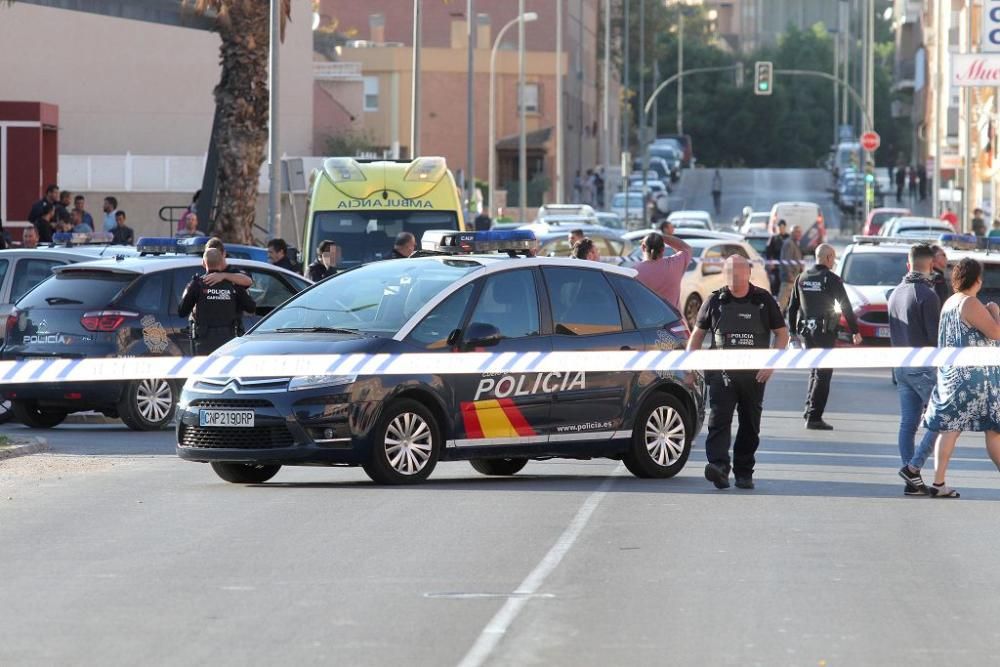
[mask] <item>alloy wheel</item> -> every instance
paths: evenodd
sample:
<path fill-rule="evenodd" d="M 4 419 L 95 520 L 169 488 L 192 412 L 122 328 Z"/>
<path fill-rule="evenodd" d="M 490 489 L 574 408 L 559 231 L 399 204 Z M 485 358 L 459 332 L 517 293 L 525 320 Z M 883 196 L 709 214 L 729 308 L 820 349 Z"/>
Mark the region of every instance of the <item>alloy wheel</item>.
<path fill-rule="evenodd" d="M 141 417 L 151 423 L 156 423 L 165 419 L 172 407 L 173 393 L 171 386 L 166 380 L 158 379 L 147 379 L 139 382 L 136 388 L 136 406 Z"/>
<path fill-rule="evenodd" d="M 388 462 L 396 472 L 405 475 L 413 475 L 419 473 L 427 464 L 432 452 L 432 440 L 433 434 L 431 428 L 421 416 L 411 412 L 403 412 L 395 417 L 387 427 L 384 442 Z"/>
<path fill-rule="evenodd" d="M 685 426 L 680 414 L 670 406 L 659 406 L 650 414 L 645 427 L 645 443 L 650 456 L 658 465 L 666 467 L 676 462 L 683 453 L 685 445 Z"/>

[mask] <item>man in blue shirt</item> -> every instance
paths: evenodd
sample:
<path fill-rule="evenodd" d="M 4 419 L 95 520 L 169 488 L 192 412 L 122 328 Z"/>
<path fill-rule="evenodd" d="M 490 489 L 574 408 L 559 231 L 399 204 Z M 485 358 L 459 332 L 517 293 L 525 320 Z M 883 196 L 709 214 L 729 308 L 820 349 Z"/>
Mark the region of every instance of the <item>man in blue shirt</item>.
<path fill-rule="evenodd" d="M 92 226 L 83 221 L 82 211 L 80 209 L 74 208 L 70 215 L 73 226 L 72 233 L 85 233 L 89 234 L 93 232 Z"/>
<path fill-rule="evenodd" d="M 116 213 L 118 205 L 117 199 L 113 196 L 109 196 L 104 198 L 103 209 L 104 214 L 103 229 L 106 232 L 113 232 L 115 227 L 117 226 L 115 213 Z"/>
<path fill-rule="evenodd" d="M 90 213 L 85 210 L 85 197 L 82 195 L 76 195 L 74 199 L 74 210 L 80 211 L 82 223 L 88 226 L 93 230 L 94 224 L 94 220 Z"/>
<path fill-rule="evenodd" d="M 893 347 L 937 347 L 940 301 L 934 289 L 932 279 L 933 249 L 928 244 L 915 244 L 909 251 L 908 272 L 893 291 L 888 302 L 890 337 Z M 937 432 L 926 431 L 918 449 L 914 454 L 915 434 L 925 407 L 936 383 L 936 373 L 934 368 L 898 368 L 895 373 L 900 404 L 901 418 L 898 435 L 898 445 L 903 465 L 898 474 L 906 481 L 905 495 L 927 495 L 928 491 L 920 475 L 920 469 L 933 450 Z"/>

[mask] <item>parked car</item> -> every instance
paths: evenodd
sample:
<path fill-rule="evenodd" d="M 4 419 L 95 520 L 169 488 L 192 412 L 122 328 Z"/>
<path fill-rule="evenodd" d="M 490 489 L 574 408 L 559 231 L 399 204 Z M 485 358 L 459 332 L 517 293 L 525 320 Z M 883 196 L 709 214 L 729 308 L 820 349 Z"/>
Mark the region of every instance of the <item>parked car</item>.
<path fill-rule="evenodd" d="M 601 258 L 602 262 L 618 265 L 627 264 L 627 258 L 632 251 L 632 244 L 620 234 L 614 230 L 598 226 L 580 228 L 584 235 L 593 241 Z M 568 229 L 554 229 L 547 232 L 534 231 L 539 244 L 537 256 L 544 257 L 570 257 L 572 249 L 568 240 Z"/>
<path fill-rule="evenodd" d="M 871 210 L 865 223 L 862 229 L 862 235 L 878 235 L 883 225 L 892 219 L 898 217 L 911 216 L 912 212 L 908 209 L 904 208 L 876 208 Z"/>
<path fill-rule="evenodd" d="M 953 234 L 955 230 L 949 222 L 935 218 L 911 216 L 900 216 L 892 219 L 880 228 L 879 236 L 890 237 L 934 238 L 942 234 Z"/>
<path fill-rule="evenodd" d="M 834 271 L 842 278 L 863 339 L 863 346 L 886 346 L 890 344 L 887 306 L 888 296 L 906 273 L 910 244 L 906 243 L 865 241 L 849 244 L 839 258 Z M 838 335 L 838 345 L 852 345 L 851 336 L 845 319 L 841 315 L 841 326 Z"/>
<path fill-rule="evenodd" d="M 637 221 L 641 223 L 643 219 L 643 210 L 648 205 L 648 201 L 642 192 L 630 191 L 626 193 L 619 192 L 614 195 L 611 202 L 610 210 L 624 220 L 626 227 Z"/>
<path fill-rule="evenodd" d="M 678 210 L 670 213 L 667 220 L 678 226 L 698 226 L 708 230 L 715 230 L 710 212 L 702 210 Z M 678 221 L 698 221 L 699 224 L 682 223 Z"/>
<path fill-rule="evenodd" d="M 546 224 L 596 224 L 597 219 L 595 210 L 591 206 L 584 204 L 545 204 L 538 209 L 535 222 Z"/>
<path fill-rule="evenodd" d="M 622 233 L 625 229 L 625 225 L 623 220 L 617 213 L 598 211 L 596 214 L 599 225 Z"/>

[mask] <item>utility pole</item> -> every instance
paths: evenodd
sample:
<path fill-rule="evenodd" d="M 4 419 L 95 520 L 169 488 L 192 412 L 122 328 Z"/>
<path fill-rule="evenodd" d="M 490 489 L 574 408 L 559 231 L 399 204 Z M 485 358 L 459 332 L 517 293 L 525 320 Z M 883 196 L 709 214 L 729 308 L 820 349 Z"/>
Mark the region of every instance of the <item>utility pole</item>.
<path fill-rule="evenodd" d="M 420 28 L 421 20 L 421 0 L 413 0 L 413 31 L 411 103 L 411 126 L 410 149 L 410 160 L 415 159 L 420 153 L 420 88 L 421 32 Z"/>
<path fill-rule="evenodd" d="M 940 178 L 944 132 L 942 126 L 942 102 L 948 97 L 944 87 L 943 59 L 947 41 L 947 33 L 943 24 L 945 15 L 940 2 L 933 4 L 934 17 L 935 67 L 932 90 L 934 108 L 932 116 L 933 120 L 934 154 L 934 167 L 928 175 L 931 185 L 932 193 L 932 216 L 937 217 L 941 212 L 940 192 L 941 188 Z"/>
<path fill-rule="evenodd" d="M 268 240 L 272 239 L 280 228 L 281 212 L 280 208 L 281 180 L 279 117 L 279 56 L 281 9 L 282 2 L 278 0 L 270 1 L 269 69 L 269 146 L 268 153 L 269 175 L 268 212 Z"/>
<path fill-rule="evenodd" d="M 623 76 L 623 95 L 622 118 L 622 134 L 621 149 L 624 153 L 629 150 L 629 123 L 631 115 L 629 108 L 629 92 L 630 80 L 629 76 L 630 48 L 629 44 L 630 22 L 629 12 L 630 0 L 624 0 L 623 43 L 623 65 L 624 69 Z M 622 179 L 627 178 L 623 172 Z"/>
<path fill-rule="evenodd" d="M 835 148 L 838 143 L 839 131 L 839 121 L 838 116 L 840 107 L 839 94 L 839 84 L 835 81 L 833 84 L 833 137 L 832 144 Z M 841 38 L 840 29 L 834 35 L 833 75 L 837 80 L 839 77 L 840 41 Z"/>
<path fill-rule="evenodd" d="M 604 51 L 603 74 L 602 135 L 603 175 L 605 183 L 605 202 L 610 202 L 610 184 L 609 179 L 611 159 L 610 154 L 611 141 L 610 136 L 609 88 L 610 84 L 610 48 L 611 44 L 610 33 L 610 26 L 611 0 L 604 0 Z"/>
<path fill-rule="evenodd" d="M 644 104 L 646 98 L 645 93 L 645 14 L 646 0 L 640 0 L 639 27 L 639 80 L 638 84 L 639 96 L 639 103 Z M 646 132 L 646 113 L 640 113 L 638 121 L 639 127 L 637 149 L 639 153 L 643 152 L 647 141 Z M 643 162 L 642 185 L 642 196 L 644 201 L 647 187 L 647 177 L 646 173 L 647 165 Z M 646 227 L 646 205 L 643 201 L 643 226 Z"/>
<path fill-rule="evenodd" d="M 476 32 L 474 8 L 474 0 L 467 0 L 467 23 L 468 39 L 467 46 L 468 50 L 467 65 L 468 70 L 467 81 L 467 150 L 466 173 L 468 202 L 466 210 L 471 211 L 475 210 L 476 203 L 475 170 L 474 99 L 474 54 L 476 43 Z"/>
<path fill-rule="evenodd" d="M 972 212 L 976 206 L 974 199 L 974 191 L 973 166 L 975 152 L 973 146 L 974 142 L 973 133 L 973 102 L 975 87 L 964 87 L 964 115 L 965 119 L 964 130 L 965 148 L 963 176 L 963 192 L 962 211 L 963 215 L 960 221 L 961 231 L 971 231 Z M 972 53 L 976 50 L 974 44 L 973 2 L 968 0 L 965 6 L 966 18 L 966 53 Z M 959 128 L 963 127 L 960 122 Z"/>
<path fill-rule="evenodd" d="M 848 4 L 849 0 L 841 0 L 840 8 L 842 17 L 844 18 L 843 48 L 842 79 L 846 84 L 850 84 L 850 53 L 851 17 L 850 8 Z M 845 96 L 841 101 L 841 124 L 850 124 L 848 101 Z"/>
<path fill-rule="evenodd" d="M 525 34 L 525 23 L 522 19 L 518 24 L 519 41 L 518 62 L 518 97 L 519 119 L 519 216 L 523 222 L 527 206 L 527 165 L 525 92 L 525 53 L 526 49 Z M 519 0 L 518 15 L 523 16 L 525 12 L 525 0 Z"/>
<path fill-rule="evenodd" d="M 563 202 L 565 197 L 564 178 L 564 122 L 563 99 L 563 8 L 564 0 L 556 0 L 556 134 L 555 157 L 555 197 L 557 202 Z"/>
<path fill-rule="evenodd" d="M 677 106 L 677 133 L 683 135 L 683 72 L 684 68 L 683 59 L 684 29 L 684 12 L 683 7 L 679 3 L 678 8 L 679 17 L 678 22 L 678 72 L 679 76 L 678 81 Z"/>

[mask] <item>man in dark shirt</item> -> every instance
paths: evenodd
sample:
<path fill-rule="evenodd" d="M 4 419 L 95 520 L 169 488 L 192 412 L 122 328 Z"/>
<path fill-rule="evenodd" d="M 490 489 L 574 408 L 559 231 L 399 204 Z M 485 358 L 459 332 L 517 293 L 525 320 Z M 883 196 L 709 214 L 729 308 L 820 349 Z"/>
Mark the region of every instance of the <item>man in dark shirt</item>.
<path fill-rule="evenodd" d="M 53 236 L 53 220 L 55 212 L 54 206 L 46 202 L 44 202 L 38 217 L 33 223 L 38 235 L 38 239 L 40 243 L 51 243 Z"/>
<path fill-rule="evenodd" d="M 719 489 L 729 488 L 730 466 L 734 472 L 736 487 L 752 490 L 755 453 L 758 447 L 765 384 L 774 372 L 770 369 L 714 371 L 707 373 L 710 412 L 706 445 L 707 463 L 704 476 Z M 712 348 L 735 349 L 786 348 L 788 341 L 788 331 L 783 317 L 773 297 L 767 291 L 750 283 L 750 262 L 740 255 L 733 255 L 725 260 L 724 269 L 727 286 L 714 292 L 701 308 L 688 344 L 688 350 L 701 350 L 706 335 L 712 334 Z M 729 451 L 732 438 L 731 428 L 734 412 L 738 414 L 739 426 L 733 447 L 732 466 Z"/>
<path fill-rule="evenodd" d="M 416 241 L 415 237 L 411 232 L 399 232 L 395 240 L 391 256 L 392 259 L 406 258 L 410 257 L 416 250 Z"/>
<path fill-rule="evenodd" d="M 127 217 L 125 211 L 118 209 L 115 213 L 116 226 L 112 231 L 112 243 L 119 245 L 134 245 L 134 233 L 133 229 L 127 226 L 126 221 Z"/>
<path fill-rule="evenodd" d="M 909 272 L 892 292 L 888 302 L 889 323 L 891 344 L 895 347 L 937 347 L 940 305 L 931 277 L 934 250 L 928 244 L 917 244 L 910 248 L 908 266 Z M 929 492 L 920 475 L 920 469 L 934 448 L 937 432 L 926 431 L 918 449 L 914 452 L 915 434 L 925 406 L 936 383 L 936 371 L 932 368 L 914 368 L 895 369 L 901 416 L 898 437 L 898 446 L 903 466 L 898 473 L 906 482 L 905 495 L 925 495 Z"/>
<path fill-rule="evenodd" d="M 287 255 L 288 251 L 288 246 L 287 242 L 280 238 L 276 238 L 269 241 L 267 245 L 268 260 L 273 265 L 291 271 L 295 271 L 294 265 Z"/>
<path fill-rule="evenodd" d="M 931 277 L 933 288 L 938 297 L 941 308 L 952 293 L 950 282 L 946 277 L 947 265 L 947 255 L 942 247 L 936 245 L 931 246 L 934 254 Z"/>
<path fill-rule="evenodd" d="M 182 317 L 191 316 L 192 348 L 195 355 L 209 355 L 242 331 L 242 313 L 255 311 L 256 304 L 244 288 L 238 287 L 227 281 L 218 282 L 212 287 L 203 282 L 203 276 L 198 275 L 193 277 L 185 289 L 177 312 Z M 225 259 L 222 253 L 213 247 L 204 251 L 203 264 L 207 276 L 225 269 Z"/>
<path fill-rule="evenodd" d="M 780 263 L 782 246 L 788 237 L 786 230 L 786 221 L 782 219 L 777 222 L 777 232 L 771 236 L 765 249 L 765 259 L 774 263 L 768 264 L 767 269 L 770 285 L 769 285 L 772 295 L 777 296 L 779 292 L 781 280 L 780 275 Z"/>
<path fill-rule="evenodd" d="M 54 208 L 59 200 L 59 186 L 52 184 L 46 188 L 45 195 L 38 201 L 33 204 L 29 212 L 28 221 L 34 224 L 38 221 L 46 208 Z"/>
<path fill-rule="evenodd" d="M 337 273 L 337 254 L 338 248 L 335 242 L 331 240 L 324 240 L 319 245 L 317 251 L 318 257 L 313 263 L 309 265 L 307 273 L 310 280 L 317 282 Z"/>

